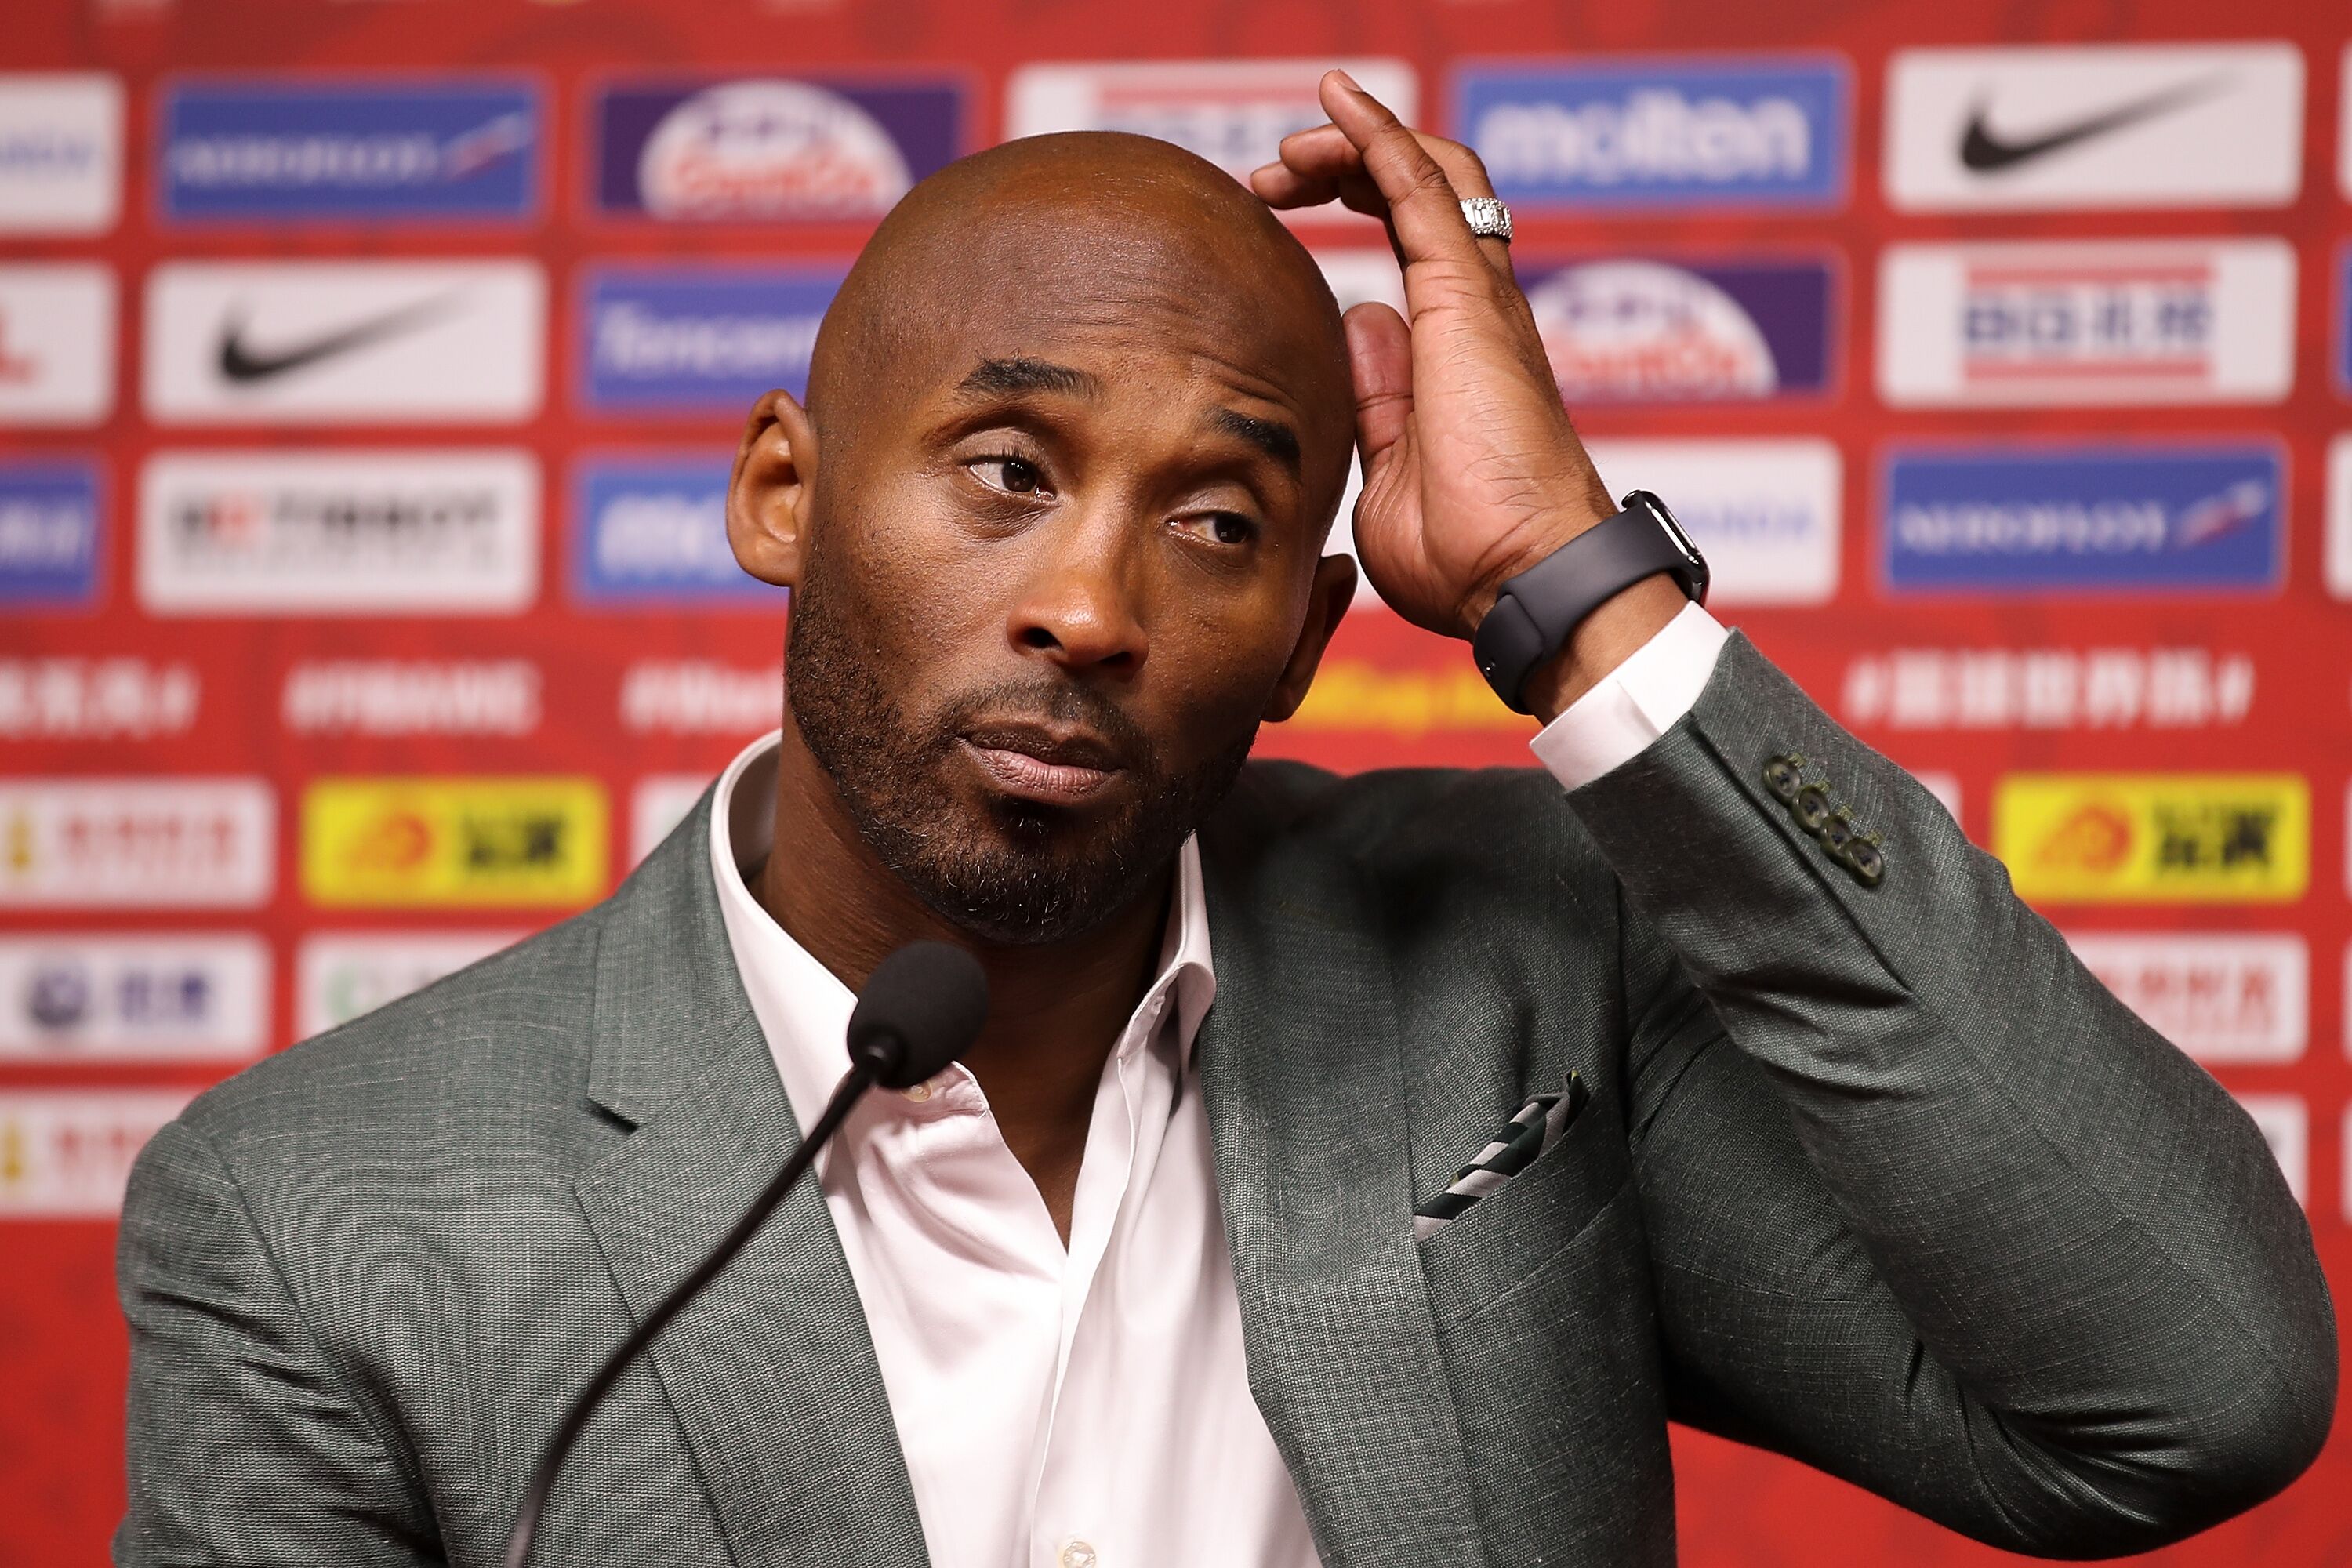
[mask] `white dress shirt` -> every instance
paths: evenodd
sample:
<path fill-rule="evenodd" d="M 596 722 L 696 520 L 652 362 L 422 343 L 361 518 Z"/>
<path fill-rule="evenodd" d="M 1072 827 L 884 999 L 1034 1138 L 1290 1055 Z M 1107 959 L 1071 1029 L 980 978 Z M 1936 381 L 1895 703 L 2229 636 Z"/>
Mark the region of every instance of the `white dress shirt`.
<path fill-rule="evenodd" d="M 1066 1248 L 1034 1185 L 1004 1142 L 977 1080 L 959 1063 L 912 1091 L 870 1093 L 820 1160 L 819 1179 L 866 1319 L 930 1555 L 938 1568 L 1314 1568 L 1318 1559 L 1290 1479 L 1246 1385 L 1241 1320 L 1222 1224 L 1192 1043 L 1215 993 L 1198 847 L 1183 845 L 1157 973 L 1111 1050 L 1097 1089 Z M 732 956 L 804 1133 L 849 1068 L 845 1041 L 854 995 L 766 914 L 745 881 L 771 852 L 777 733 L 739 753 L 719 781 L 709 852 Z M 1696 700 L 1727 634 L 1694 605 L 1536 739 L 1536 754 L 1570 788 L 1638 752 Z"/>

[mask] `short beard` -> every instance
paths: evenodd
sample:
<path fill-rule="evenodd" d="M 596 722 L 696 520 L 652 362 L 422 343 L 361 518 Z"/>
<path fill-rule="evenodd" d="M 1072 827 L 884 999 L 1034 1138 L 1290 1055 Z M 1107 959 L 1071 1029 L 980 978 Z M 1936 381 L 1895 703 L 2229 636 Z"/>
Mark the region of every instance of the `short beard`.
<path fill-rule="evenodd" d="M 1149 739 L 1118 705 L 1091 687 L 1045 673 L 960 698 L 919 731 L 872 667 L 870 647 L 853 637 L 843 617 L 856 613 L 819 552 L 812 550 L 792 604 L 787 632 L 787 704 L 799 734 L 835 785 L 860 837 L 887 868 L 940 918 L 991 944 L 1035 945 L 1066 941 L 1097 929 L 1143 892 L 1231 790 L 1255 740 L 1255 725 L 1182 774 L 1165 773 Z M 981 717 L 1015 715 L 1086 724 L 1119 750 L 1142 785 L 1132 804 L 1081 838 L 1075 812 L 1022 799 L 996 802 L 986 822 L 971 823 L 946 810 L 937 789 L 963 730 Z"/>

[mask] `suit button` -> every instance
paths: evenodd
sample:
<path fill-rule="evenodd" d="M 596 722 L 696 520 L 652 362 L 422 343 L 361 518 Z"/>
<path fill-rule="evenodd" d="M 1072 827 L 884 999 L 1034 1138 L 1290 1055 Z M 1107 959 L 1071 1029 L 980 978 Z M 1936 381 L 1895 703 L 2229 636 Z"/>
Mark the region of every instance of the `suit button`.
<path fill-rule="evenodd" d="M 1800 773 L 1807 761 L 1800 754 L 1791 752 L 1773 757 L 1766 764 L 1763 771 L 1764 783 L 1770 793 L 1786 804 L 1795 801 L 1800 786 Z"/>
<path fill-rule="evenodd" d="M 1884 853 L 1870 837 L 1855 837 L 1845 846 L 1839 858 L 1863 886 L 1874 888 L 1882 879 L 1885 868 Z"/>
<path fill-rule="evenodd" d="M 1797 792 L 1791 809 L 1797 820 L 1808 832 L 1819 834 L 1832 815 L 1832 808 L 1829 793 L 1822 784 L 1806 784 Z"/>

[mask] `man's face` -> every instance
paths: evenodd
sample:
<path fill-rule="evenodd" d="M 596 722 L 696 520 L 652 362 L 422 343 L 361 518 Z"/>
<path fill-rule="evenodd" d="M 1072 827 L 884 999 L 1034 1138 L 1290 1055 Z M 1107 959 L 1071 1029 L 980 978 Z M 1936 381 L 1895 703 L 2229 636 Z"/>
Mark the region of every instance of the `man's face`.
<path fill-rule="evenodd" d="M 1313 594 L 1319 542 L 1346 462 L 1348 415 L 1325 338 L 1268 321 L 1245 287 L 1208 271 L 1197 239 L 1171 238 L 1031 271 L 1021 286 L 956 302 L 855 415 L 816 410 L 826 430 L 787 645 L 791 711 L 810 751 L 835 781 L 864 839 L 927 904 L 953 923 L 995 942 L 1053 942 L 1093 928 L 1142 889 L 1232 784 L 1256 731 L 1293 668 Z"/>

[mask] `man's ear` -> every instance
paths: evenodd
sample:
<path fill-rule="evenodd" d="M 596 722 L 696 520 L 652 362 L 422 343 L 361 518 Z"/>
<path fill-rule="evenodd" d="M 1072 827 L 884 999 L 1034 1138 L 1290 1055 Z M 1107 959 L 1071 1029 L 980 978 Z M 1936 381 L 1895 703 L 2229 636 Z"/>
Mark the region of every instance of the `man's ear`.
<path fill-rule="evenodd" d="M 1307 612 L 1297 641 L 1262 716 L 1266 722 L 1279 722 L 1289 719 L 1303 702 L 1328 644 L 1353 600 L 1358 569 L 1352 557 L 1342 554 L 1319 559 L 1309 593 Z"/>
<path fill-rule="evenodd" d="M 732 469 L 726 507 L 726 527 L 733 554 L 745 571 L 761 581 L 791 589 L 798 586 L 813 503 L 817 457 L 817 437 L 804 410 L 790 394 L 777 389 L 763 395 L 752 408 Z"/>

